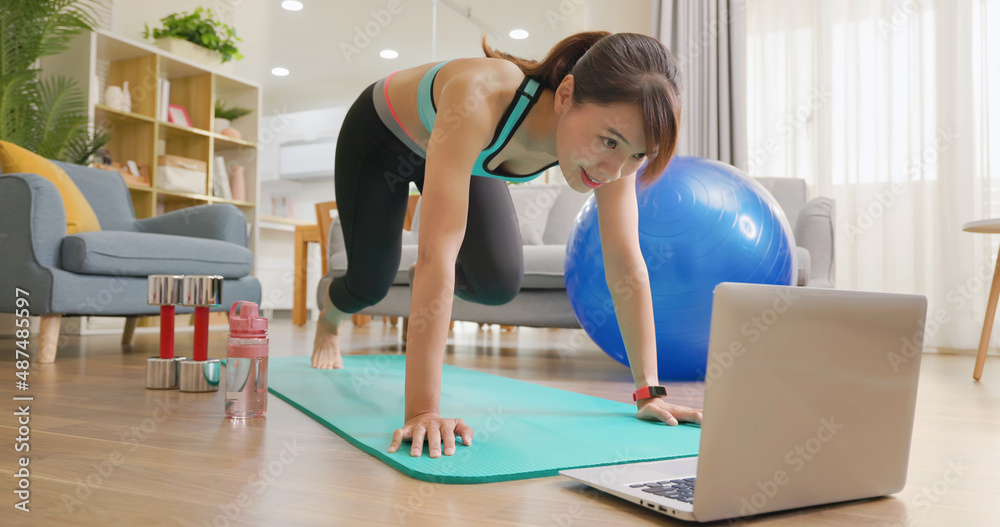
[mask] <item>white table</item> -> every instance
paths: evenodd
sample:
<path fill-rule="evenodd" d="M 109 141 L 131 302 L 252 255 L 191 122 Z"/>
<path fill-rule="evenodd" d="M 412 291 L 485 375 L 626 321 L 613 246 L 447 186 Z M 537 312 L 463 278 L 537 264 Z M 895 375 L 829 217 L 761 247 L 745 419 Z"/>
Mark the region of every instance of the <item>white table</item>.
<path fill-rule="evenodd" d="M 981 378 L 996 312 L 997 303 L 1000 296 L 1000 254 L 999 252 L 993 276 L 985 318 L 973 376 L 976 381 Z M 963 227 L 963 231 L 974 233 L 1000 234 L 1000 217 L 991 219 L 979 220 L 966 223 Z"/>

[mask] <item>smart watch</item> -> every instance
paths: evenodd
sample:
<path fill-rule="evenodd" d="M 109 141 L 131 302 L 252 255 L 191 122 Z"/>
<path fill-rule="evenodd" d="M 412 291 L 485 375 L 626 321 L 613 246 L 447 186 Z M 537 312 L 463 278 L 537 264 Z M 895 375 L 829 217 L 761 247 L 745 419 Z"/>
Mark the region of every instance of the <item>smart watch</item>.
<path fill-rule="evenodd" d="M 667 396 L 667 389 L 663 386 L 649 386 L 636 390 L 633 394 L 633 400 L 636 401 L 662 396 Z"/>

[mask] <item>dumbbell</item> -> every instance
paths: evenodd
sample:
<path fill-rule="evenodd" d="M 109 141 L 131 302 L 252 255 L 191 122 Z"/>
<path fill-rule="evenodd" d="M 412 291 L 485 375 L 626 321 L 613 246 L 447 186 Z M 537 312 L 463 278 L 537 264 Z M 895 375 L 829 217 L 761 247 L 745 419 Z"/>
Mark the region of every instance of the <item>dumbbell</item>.
<path fill-rule="evenodd" d="M 149 275 L 147 285 L 147 304 L 160 306 L 160 330 L 159 357 L 147 357 L 146 385 L 147 389 L 174 389 L 178 387 L 177 376 L 177 362 L 185 357 L 175 357 L 174 352 L 175 318 L 175 305 L 181 302 L 182 275 Z"/>
<path fill-rule="evenodd" d="M 210 392 L 218 390 L 221 366 L 219 359 L 208 359 L 208 336 L 210 307 L 221 305 L 223 277 L 216 275 L 185 275 L 182 281 L 181 305 L 195 308 L 194 316 L 195 320 L 194 341 L 192 359 L 179 362 L 179 389 L 183 392 Z"/>

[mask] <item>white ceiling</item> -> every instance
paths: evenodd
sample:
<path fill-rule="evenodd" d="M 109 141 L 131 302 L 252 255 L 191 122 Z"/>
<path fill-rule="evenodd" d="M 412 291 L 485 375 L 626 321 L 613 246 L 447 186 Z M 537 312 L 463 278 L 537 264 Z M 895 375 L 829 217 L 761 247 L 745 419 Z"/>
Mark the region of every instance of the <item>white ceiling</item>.
<path fill-rule="evenodd" d="M 652 33 L 654 8 L 660 0 L 442 0 L 437 6 L 436 57 L 432 57 L 432 0 L 301 0 L 305 8 L 292 13 L 281 8 L 281 0 L 216 0 L 208 4 L 203 0 L 115 0 L 112 31 L 130 38 L 140 39 L 144 23 L 159 28 L 159 19 L 173 12 L 189 11 L 201 5 L 212 8 L 223 21 L 234 26 L 242 40 L 240 50 L 246 58 L 234 64 L 233 74 L 263 85 L 265 109 L 271 114 L 348 105 L 364 87 L 393 71 L 446 58 L 482 56 L 479 40 L 482 29 L 465 17 L 465 13 L 487 24 L 498 36 L 488 38 L 492 47 L 528 58 L 541 58 L 555 42 L 575 32 L 587 29 Z M 507 35 L 511 29 L 528 29 L 530 38 L 516 41 Z M 379 57 L 379 51 L 389 48 L 399 52 L 398 59 L 388 60 Z M 269 71 L 277 65 L 290 69 L 288 77 L 274 77 Z M 448 6 L 446 2 L 465 9 L 461 14 Z"/>

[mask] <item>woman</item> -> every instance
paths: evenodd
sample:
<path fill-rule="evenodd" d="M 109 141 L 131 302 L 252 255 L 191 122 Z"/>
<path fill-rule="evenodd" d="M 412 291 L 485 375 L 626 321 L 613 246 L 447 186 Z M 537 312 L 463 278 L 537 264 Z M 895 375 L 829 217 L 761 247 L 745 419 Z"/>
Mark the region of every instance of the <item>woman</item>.
<path fill-rule="evenodd" d="M 636 417 L 675 425 L 679 421 L 701 422 L 701 411 L 667 403 L 655 388 L 658 383 L 652 303 L 645 266 L 639 248 L 635 172 L 645 162 L 650 163 L 643 175 L 646 184 L 662 172 L 675 148 L 681 110 L 677 67 L 670 53 L 656 39 L 636 34 L 585 31 L 560 41 L 541 62 L 524 60 L 492 49 L 482 40 L 486 58 L 460 59 L 398 71 L 366 89 L 347 114 L 337 143 L 336 194 L 348 257 L 348 274 L 333 280 L 318 324 L 312 362 L 314 368 L 342 368 L 337 333 L 342 319 L 384 298 L 398 270 L 409 181 L 422 191 L 418 257 L 413 281 L 407 348 L 405 426 L 395 431 L 389 452 L 395 452 L 405 440 L 411 440 L 411 455 L 420 457 L 425 440 L 432 458 L 454 453 L 456 434 L 469 446 L 474 432 L 461 419 L 439 416 L 442 368 L 453 295 L 484 304 L 503 304 L 517 295 L 523 274 L 522 247 L 516 217 L 505 181 L 526 181 L 559 163 L 569 186 L 577 192 L 595 191 L 608 284 L 628 282 L 628 295 L 612 294 L 639 397 Z"/>

